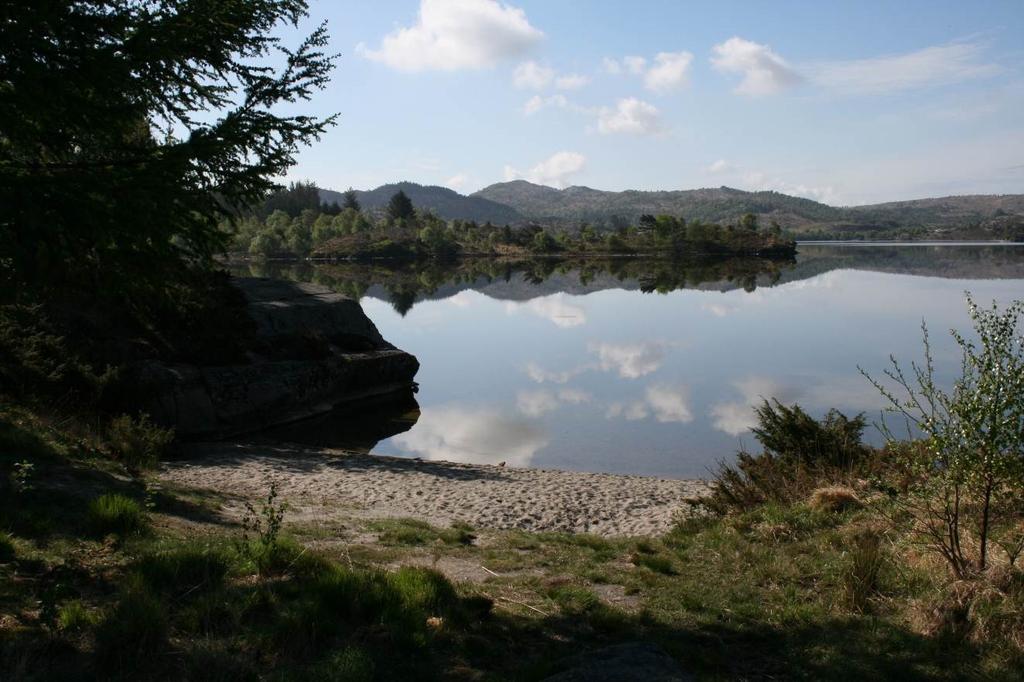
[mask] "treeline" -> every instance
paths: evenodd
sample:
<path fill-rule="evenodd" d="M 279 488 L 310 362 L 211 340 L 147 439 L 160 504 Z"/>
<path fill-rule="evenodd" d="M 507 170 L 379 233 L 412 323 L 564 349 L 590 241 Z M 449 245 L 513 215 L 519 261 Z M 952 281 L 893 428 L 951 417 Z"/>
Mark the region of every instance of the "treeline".
<path fill-rule="evenodd" d="M 260 258 L 275 257 L 430 259 L 443 260 L 465 255 L 573 254 L 591 253 L 621 255 L 656 253 L 716 255 L 792 255 L 794 243 L 775 222 L 763 229 L 754 213 L 744 215 L 737 224 L 722 225 L 668 215 L 641 215 L 634 225 L 622 220 L 613 231 L 601 231 L 584 222 L 573 229 L 552 229 L 536 224 L 515 227 L 460 219 L 445 221 L 430 211 L 417 209 L 403 191 L 396 192 L 383 212 L 371 213 L 361 209 L 354 190 L 343 194 L 343 204 L 321 202 L 319 191 L 313 183 L 296 183 L 269 196 L 265 202 L 223 229 L 232 233 L 231 251 Z"/>

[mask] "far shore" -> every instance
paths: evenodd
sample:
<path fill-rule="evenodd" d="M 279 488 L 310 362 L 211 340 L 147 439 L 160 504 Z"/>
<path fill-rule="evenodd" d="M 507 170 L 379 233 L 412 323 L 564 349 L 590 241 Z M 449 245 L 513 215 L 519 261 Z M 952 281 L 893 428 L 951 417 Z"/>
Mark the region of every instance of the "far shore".
<path fill-rule="evenodd" d="M 246 503 L 265 498 L 272 485 L 289 508 L 288 520 L 297 521 L 413 517 L 442 527 L 459 522 L 478 528 L 585 533 L 607 536 L 652 536 L 667 533 L 679 516 L 690 512 L 688 501 L 708 493 L 708 482 L 699 479 L 677 480 L 638 476 L 468 464 L 363 454 L 276 443 L 201 443 L 189 447 L 186 459 L 166 463 L 160 476 L 167 482 L 211 491 L 227 499 L 220 512 L 235 520 L 243 515 Z"/>

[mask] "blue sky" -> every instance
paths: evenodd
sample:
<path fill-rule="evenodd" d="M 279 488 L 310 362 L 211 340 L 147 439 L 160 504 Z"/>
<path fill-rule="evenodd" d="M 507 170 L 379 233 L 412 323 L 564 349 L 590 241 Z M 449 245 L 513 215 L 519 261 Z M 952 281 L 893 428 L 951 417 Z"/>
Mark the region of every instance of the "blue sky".
<path fill-rule="evenodd" d="M 1024 3 L 1019 0 L 958 2 L 731 2 L 532 0 L 389 0 L 385 2 L 312 2 L 305 31 L 326 18 L 331 35 L 331 50 L 342 54 L 332 82 L 310 105 L 318 112 L 339 112 L 339 125 L 300 157 L 291 179 L 312 179 L 324 187 L 364 189 L 399 180 L 446 185 L 466 194 L 493 183 L 520 177 L 552 186 L 584 185 L 601 189 L 685 189 L 726 185 L 750 190 L 773 189 L 842 206 L 959 193 L 1024 193 Z"/>

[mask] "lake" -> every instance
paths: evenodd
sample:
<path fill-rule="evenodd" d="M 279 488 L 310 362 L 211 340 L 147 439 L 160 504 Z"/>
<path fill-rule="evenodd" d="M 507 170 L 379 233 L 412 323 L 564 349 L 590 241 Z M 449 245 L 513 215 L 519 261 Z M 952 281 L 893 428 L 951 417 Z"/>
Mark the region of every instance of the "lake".
<path fill-rule="evenodd" d="M 336 417 L 283 430 L 281 437 L 310 440 L 337 447 L 354 447 L 382 454 L 442 460 L 682 478 L 700 477 L 742 448 L 755 449 L 753 406 L 770 397 L 800 405 L 817 417 L 833 407 L 850 414 L 865 412 L 876 422 L 884 402 L 857 367 L 880 376 L 891 354 L 907 362 L 921 358 L 921 322 L 928 321 L 940 377 L 947 382 L 958 367 L 958 356 L 947 330 L 969 325 L 963 294 L 968 289 L 980 303 L 1024 298 L 1024 245 L 805 244 L 794 262 L 777 263 L 752 259 L 681 264 L 638 260 L 587 264 L 546 261 L 518 264 L 492 262 L 428 268 L 343 265 L 293 266 L 251 265 L 251 272 L 320 282 L 357 297 L 387 340 L 420 359 L 418 407 L 385 419 L 395 426 L 366 427 L 371 415 Z"/>

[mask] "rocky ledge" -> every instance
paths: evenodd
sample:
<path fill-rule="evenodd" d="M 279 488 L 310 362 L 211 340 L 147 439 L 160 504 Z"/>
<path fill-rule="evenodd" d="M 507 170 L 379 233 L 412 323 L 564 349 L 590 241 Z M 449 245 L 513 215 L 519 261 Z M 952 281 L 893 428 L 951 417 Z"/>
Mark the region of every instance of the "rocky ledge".
<path fill-rule="evenodd" d="M 385 341 L 356 301 L 318 285 L 259 278 L 235 278 L 232 283 L 245 294 L 248 315 L 256 327 L 247 363 L 223 366 L 150 362 L 141 369 L 139 378 L 148 411 L 156 422 L 174 426 L 179 437 L 188 439 L 232 436 L 323 414 L 343 404 L 389 396 L 406 399 L 415 388 L 414 377 L 420 366 L 416 358 Z"/>

